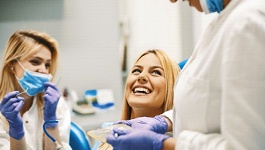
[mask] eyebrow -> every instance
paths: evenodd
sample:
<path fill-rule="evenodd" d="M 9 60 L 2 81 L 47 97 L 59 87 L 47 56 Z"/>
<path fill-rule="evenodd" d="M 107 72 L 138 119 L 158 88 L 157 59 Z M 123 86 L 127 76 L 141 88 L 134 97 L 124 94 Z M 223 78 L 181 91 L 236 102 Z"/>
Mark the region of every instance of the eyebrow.
<path fill-rule="evenodd" d="M 44 61 L 44 59 L 38 56 L 33 56 L 28 59 L 38 59 Z M 45 61 L 47 62 L 51 62 L 53 60 L 49 59 L 47 60 Z"/>
<path fill-rule="evenodd" d="M 152 66 L 151 69 L 154 69 L 158 68 L 164 71 L 164 69 L 160 66 Z M 137 65 L 136 65 L 133 67 L 143 68 L 143 66 Z"/>
<path fill-rule="evenodd" d="M 151 67 L 152 69 L 159 68 L 164 71 L 164 69 L 162 67 L 158 66 L 155 66 Z"/>

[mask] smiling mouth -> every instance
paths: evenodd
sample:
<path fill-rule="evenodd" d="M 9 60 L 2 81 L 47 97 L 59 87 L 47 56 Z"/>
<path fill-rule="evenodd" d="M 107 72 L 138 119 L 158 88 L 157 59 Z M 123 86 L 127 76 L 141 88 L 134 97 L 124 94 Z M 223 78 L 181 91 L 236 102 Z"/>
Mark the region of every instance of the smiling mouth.
<path fill-rule="evenodd" d="M 150 94 L 151 93 L 149 89 L 144 88 L 140 87 L 142 88 L 137 87 L 139 88 L 135 88 L 133 91 L 133 93 L 139 93 L 146 94 Z"/>

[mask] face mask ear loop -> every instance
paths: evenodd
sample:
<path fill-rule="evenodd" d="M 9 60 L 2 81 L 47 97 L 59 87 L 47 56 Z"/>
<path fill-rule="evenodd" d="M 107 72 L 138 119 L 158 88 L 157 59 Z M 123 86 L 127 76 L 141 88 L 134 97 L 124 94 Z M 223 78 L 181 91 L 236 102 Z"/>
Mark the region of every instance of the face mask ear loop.
<path fill-rule="evenodd" d="M 16 59 L 19 64 L 23 69 L 25 72 L 25 69 L 18 59 Z"/>
<path fill-rule="evenodd" d="M 22 68 L 25 72 L 25 69 L 18 59 L 16 59 L 16 60 Z M 19 79 L 16 75 L 15 73 L 15 77 L 17 78 L 18 81 Z"/>

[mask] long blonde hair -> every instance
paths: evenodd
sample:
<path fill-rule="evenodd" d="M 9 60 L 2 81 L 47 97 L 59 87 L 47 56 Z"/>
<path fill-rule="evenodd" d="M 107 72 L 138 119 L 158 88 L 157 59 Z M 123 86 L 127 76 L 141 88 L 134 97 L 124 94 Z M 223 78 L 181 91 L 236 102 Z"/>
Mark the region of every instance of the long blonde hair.
<path fill-rule="evenodd" d="M 176 62 L 171 59 L 164 51 L 155 49 L 156 50 L 149 50 L 140 55 L 134 64 L 135 64 L 144 56 L 150 53 L 152 53 L 156 55 L 165 71 L 166 87 L 166 93 L 165 95 L 163 108 L 165 112 L 166 111 L 169 110 L 173 108 L 173 103 L 174 89 L 174 85 L 177 77 L 180 71 L 180 69 Z M 125 95 L 126 91 L 127 81 L 124 89 L 122 114 L 121 118 L 122 120 L 126 120 L 131 119 L 132 108 L 129 105 L 127 101 Z"/>
<path fill-rule="evenodd" d="M 52 57 L 52 63 L 50 67 L 50 73 L 54 76 L 56 72 L 57 68 L 58 54 L 58 50 L 57 41 L 51 37 L 47 34 L 32 30 L 18 30 L 12 35 L 6 45 L 2 64 L 0 80 L 0 101 L 2 101 L 2 98 L 9 92 L 15 91 L 15 90 L 19 89 L 19 85 L 17 80 L 12 70 L 11 69 L 11 65 L 16 59 L 25 58 L 27 57 L 36 50 L 39 46 L 40 45 L 42 45 L 46 47 L 50 50 Z M 43 93 L 41 93 L 36 95 L 37 99 L 38 107 L 42 107 L 43 103 L 43 99 L 42 97 Z"/>

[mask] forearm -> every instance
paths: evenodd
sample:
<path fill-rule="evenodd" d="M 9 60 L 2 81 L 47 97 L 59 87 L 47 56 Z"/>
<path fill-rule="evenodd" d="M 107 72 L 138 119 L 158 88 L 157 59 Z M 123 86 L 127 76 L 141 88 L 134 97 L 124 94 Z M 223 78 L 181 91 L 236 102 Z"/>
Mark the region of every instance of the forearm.
<path fill-rule="evenodd" d="M 58 126 L 54 127 L 56 128 L 46 128 L 47 131 L 50 135 L 51 136 L 61 145 L 62 145 L 62 143 L 59 132 Z M 55 149 L 56 146 L 54 142 L 46 135 L 45 134 L 44 143 L 44 149 L 46 150 Z"/>
<path fill-rule="evenodd" d="M 10 150 L 27 150 L 26 142 L 25 137 L 24 137 L 19 140 L 13 139 L 15 138 L 10 137 Z"/>
<path fill-rule="evenodd" d="M 174 138 L 166 138 L 168 139 L 164 140 L 162 150 L 174 150 L 175 148 L 175 146 L 176 142 Z"/>

